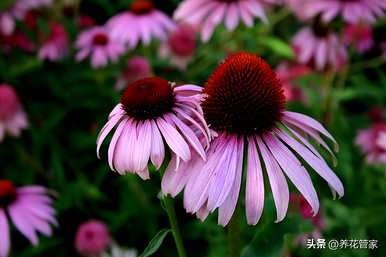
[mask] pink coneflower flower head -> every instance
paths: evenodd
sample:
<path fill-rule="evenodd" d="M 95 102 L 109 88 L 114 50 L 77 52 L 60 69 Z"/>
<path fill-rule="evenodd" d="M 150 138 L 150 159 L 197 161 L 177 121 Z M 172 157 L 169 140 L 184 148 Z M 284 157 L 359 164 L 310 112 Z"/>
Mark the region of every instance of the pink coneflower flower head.
<path fill-rule="evenodd" d="M 186 25 L 181 25 L 174 30 L 169 36 L 168 41 L 163 43 L 160 47 L 159 53 L 162 58 L 166 58 L 170 59 L 171 64 L 182 70 L 185 70 L 192 57 L 193 53 L 196 48 L 196 30 L 192 26 L 184 24 Z"/>
<path fill-rule="evenodd" d="M 192 151 L 196 153 L 203 159 L 207 158 L 201 143 L 198 138 L 198 131 L 208 138 L 208 129 L 203 117 L 202 111 L 199 104 L 201 100 L 201 88 L 193 85 L 187 85 L 177 86 L 159 77 L 148 77 L 129 84 L 122 96 L 121 101 L 110 114 L 109 120 L 102 130 L 97 140 L 97 152 L 109 132 L 116 126 L 117 127 L 109 146 L 108 155 L 109 164 L 111 168 L 121 174 L 129 172 L 136 173 L 144 179 L 149 179 L 147 166 L 149 161 L 159 170 L 165 157 L 165 145 L 172 153 L 172 157 L 176 156 L 178 166 L 181 160 L 186 161 L 190 160 Z"/>
<path fill-rule="evenodd" d="M 132 83 L 137 80 L 147 77 L 151 76 L 152 72 L 152 70 L 151 66 L 149 62 L 145 57 L 141 56 L 132 56 L 128 61 L 126 66 L 122 72 L 121 76 L 117 79 L 117 81 L 115 85 L 116 90 L 120 90 L 125 89 L 127 85 Z"/>
<path fill-rule="evenodd" d="M 288 101 L 297 101 L 306 102 L 307 100 L 305 95 L 300 87 L 296 86 L 293 82 L 298 78 L 306 75 L 311 72 L 310 68 L 308 66 L 300 64 L 292 64 L 288 62 L 281 62 L 277 67 L 275 71 L 279 80 L 281 81 L 286 99 Z"/>
<path fill-rule="evenodd" d="M 10 180 L 0 180 L 0 257 L 7 257 L 11 246 L 10 231 L 9 222 L 7 218 L 8 216 L 18 231 L 26 237 L 34 246 L 38 246 L 38 232 L 46 236 L 51 236 L 52 234 L 51 224 L 57 225 L 57 222 L 55 218 L 55 211 L 52 207 L 52 199 L 47 196 L 47 189 L 40 186 L 28 186 L 16 188 Z"/>
<path fill-rule="evenodd" d="M 174 18 L 182 22 L 200 26 L 201 28 L 201 38 L 203 42 L 207 42 L 211 37 L 216 27 L 223 21 L 228 31 L 233 31 L 241 21 L 248 27 L 253 27 L 254 19 L 256 17 L 260 18 L 263 22 L 268 22 L 263 7 L 263 1 L 257 0 L 184 0 L 178 7 L 174 14 Z"/>
<path fill-rule="evenodd" d="M 330 68 L 338 70 L 342 68 L 346 64 L 347 58 L 347 51 L 344 45 L 340 41 L 338 36 L 323 25 L 319 23 L 310 28 L 307 27 L 302 29 L 296 34 L 292 40 L 292 44 L 296 55 L 297 61 L 302 64 L 309 64 L 317 70 L 320 71 Z"/>
<path fill-rule="evenodd" d="M 59 23 L 53 23 L 51 26 L 50 32 L 47 38 L 45 39 L 43 44 L 39 50 L 38 55 L 39 59 L 44 60 L 48 60 L 54 62 L 63 59 L 69 52 L 69 40 L 68 35 L 63 25 Z"/>
<path fill-rule="evenodd" d="M 371 23 L 375 22 L 377 18 L 385 17 L 384 16 L 386 8 L 386 2 L 383 0 L 314 0 L 308 2 L 304 7 L 304 11 L 307 17 L 311 18 L 320 15 L 321 19 L 325 22 L 329 22 L 333 20 L 336 16 L 340 15 L 346 23 L 358 23 L 362 21 Z"/>
<path fill-rule="evenodd" d="M 366 159 L 369 164 L 386 164 L 386 122 L 378 122 L 371 127 L 367 129 L 360 130 L 355 140 L 355 142 L 360 148 L 362 152 L 366 155 Z"/>
<path fill-rule="evenodd" d="M 302 195 L 294 193 L 290 193 L 290 201 L 300 213 L 303 218 L 311 220 L 316 229 L 323 229 L 325 226 L 325 222 L 320 212 L 316 215 L 313 215 L 312 209 L 308 202 L 306 200 Z"/>
<path fill-rule="evenodd" d="M 0 143 L 4 138 L 6 134 L 8 134 L 14 137 L 18 137 L 20 134 L 22 129 L 28 128 L 28 123 L 26 114 L 23 109 L 18 96 L 15 90 L 10 86 L 3 83 L 0 87 Z"/>
<path fill-rule="evenodd" d="M 75 238 L 75 245 L 76 249 L 80 255 L 87 257 L 96 257 L 101 256 L 102 253 L 108 248 L 111 243 L 111 238 L 108 227 L 107 228 L 106 224 L 98 220 L 90 220 L 80 225 L 77 231 Z"/>
<path fill-rule="evenodd" d="M 153 37 L 161 41 L 166 39 L 167 33 L 175 28 L 175 23 L 164 13 L 156 9 L 153 3 L 147 0 L 137 0 L 133 2 L 128 11 L 115 15 L 107 22 L 107 26 L 113 38 L 118 40 L 126 44 L 131 48 L 135 48 L 141 40 L 144 45 L 148 45 Z"/>
<path fill-rule="evenodd" d="M 358 24 L 347 24 L 344 30 L 344 40 L 346 44 L 352 44 L 354 47 L 358 52 L 359 53 L 363 53 L 367 51 L 373 47 L 374 43 L 373 39 L 373 35 L 371 26 L 362 23 Z"/>
<path fill-rule="evenodd" d="M 76 42 L 76 46 L 79 50 L 76 56 L 76 61 L 81 61 L 90 56 L 91 58 L 91 66 L 94 68 L 98 68 L 103 67 L 107 65 L 109 60 L 113 63 L 117 62 L 119 57 L 126 51 L 123 44 L 118 41 L 111 38 L 106 27 L 94 27 L 81 33 L 78 37 Z"/>
<path fill-rule="evenodd" d="M 245 165 L 246 171 L 245 207 L 248 224 L 256 224 L 262 215 L 265 193 L 263 171 L 268 172 L 268 177 L 277 211 L 277 222 L 285 218 L 289 201 L 289 189 L 284 175 L 285 173 L 311 206 L 314 216 L 319 210 L 319 201 L 310 176 L 300 161 L 304 159 L 341 197 L 344 191 L 342 183 L 309 140 L 317 142 L 330 152 L 332 152 L 321 136 L 327 137 L 335 143 L 334 139 L 320 123 L 305 115 L 285 110 L 285 98 L 282 87 L 275 74 L 267 63 L 259 57 L 251 53 L 241 52 L 229 56 L 210 76 L 203 91 L 205 98 L 202 103 L 203 112 L 209 127 L 219 134 L 211 143 L 207 153 L 207 162 L 199 160 L 175 172 L 190 173 L 184 192 L 184 206 L 188 212 L 197 214 L 200 219 L 205 219 L 208 214 L 218 209 L 218 223 L 225 226 L 231 218 L 238 202 L 242 178 L 243 158 L 247 159 Z"/>

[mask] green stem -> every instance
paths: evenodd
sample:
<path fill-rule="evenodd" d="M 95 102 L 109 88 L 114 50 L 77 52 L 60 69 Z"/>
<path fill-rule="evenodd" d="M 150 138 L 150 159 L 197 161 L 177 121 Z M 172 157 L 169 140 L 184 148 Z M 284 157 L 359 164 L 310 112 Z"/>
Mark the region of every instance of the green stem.
<path fill-rule="evenodd" d="M 229 251 L 230 257 L 240 257 L 241 249 L 241 244 L 240 237 L 241 239 L 240 223 L 241 225 L 240 216 L 240 212 L 238 207 L 236 207 L 236 209 L 230 222 L 228 226 L 228 239 Z"/>
<path fill-rule="evenodd" d="M 172 232 L 175 242 L 177 248 L 178 256 L 181 257 L 186 257 L 185 249 L 184 247 L 182 238 L 178 224 L 178 223 L 174 206 L 173 199 L 167 196 L 164 196 L 163 199 L 164 204 L 169 220 L 171 227 Z"/>

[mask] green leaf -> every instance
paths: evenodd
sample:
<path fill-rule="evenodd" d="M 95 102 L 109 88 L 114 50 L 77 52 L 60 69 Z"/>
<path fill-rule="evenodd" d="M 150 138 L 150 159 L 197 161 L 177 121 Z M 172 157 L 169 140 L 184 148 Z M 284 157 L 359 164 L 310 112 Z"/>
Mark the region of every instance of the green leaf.
<path fill-rule="evenodd" d="M 294 57 L 293 49 L 291 47 L 288 43 L 276 37 L 267 37 L 260 41 L 259 42 L 260 44 L 270 49 L 271 50 L 275 53 L 281 56 L 286 58 L 293 59 Z"/>
<path fill-rule="evenodd" d="M 172 231 L 169 229 L 163 229 L 159 231 L 150 242 L 149 244 L 144 251 L 139 257 L 147 257 L 155 253 L 159 248 L 163 242 L 163 241 L 168 233 Z"/>

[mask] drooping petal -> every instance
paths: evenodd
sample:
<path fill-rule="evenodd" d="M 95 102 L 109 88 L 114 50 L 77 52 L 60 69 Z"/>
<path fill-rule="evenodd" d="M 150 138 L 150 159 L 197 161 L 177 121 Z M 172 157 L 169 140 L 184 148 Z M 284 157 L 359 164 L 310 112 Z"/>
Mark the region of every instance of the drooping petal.
<path fill-rule="evenodd" d="M 255 139 L 258 144 L 267 172 L 275 204 L 277 211 L 277 217 L 276 222 L 282 221 L 286 215 L 288 207 L 289 201 L 289 192 L 288 185 L 286 181 L 282 171 L 278 164 L 272 155 L 269 151 L 260 137 L 255 137 Z"/>
<path fill-rule="evenodd" d="M 335 174 L 328 166 L 323 159 L 321 159 L 314 155 L 311 151 L 294 139 L 289 136 L 283 131 L 278 131 L 277 134 L 283 141 L 291 147 L 306 161 L 307 161 L 310 166 L 322 177 L 335 189 L 342 198 L 344 191 L 343 184 Z"/>
<path fill-rule="evenodd" d="M 10 240 L 9 230 L 9 226 L 5 212 L 1 207 L 0 209 L 0 257 L 7 257 L 9 252 L 11 243 Z"/>
<path fill-rule="evenodd" d="M 248 224 L 252 225 L 256 225 L 261 217 L 264 205 L 264 183 L 261 164 L 260 163 L 259 155 L 256 148 L 257 146 L 255 142 L 253 137 L 248 137 L 248 156 L 247 177 L 246 182 L 245 203 L 247 220 Z"/>
<path fill-rule="evenodd" d="M 191 155 L 188 144 L 186 142 L 182 137 L 178 131 L 171 125 L 166 122 L 163 118 L 158 118 L 156 121 L 159 128 L 166 142 L 172 151 L 185 161 L 188 161 L 191 157 Z"/>
<path fill-rule="evenodd" d="M 156 168 L 159 170 L 163 162 L 165 152 L 163 140 L 160 132 L 154 120 L 151 121 L 152 137 L 152 143 L 150 157 L 151 161 Z"/>
<path fill-rule="evenodd" d="M 16 227 L 31 243 L 31 244 L 36 246 L 38 243 L 38 238 L 33 226 L 30 224 L 23 210 L 21 210 L 19 206 L 17 204 L 13 204 L 8 208 L 9 214 L 11 218 L 12 221 Z"/>
<path fill-rule="evenodd" d="M 218 216 L 218 223 L 219 225 L 226 226 L 229 222 L 235 210 L 239 196 L 242 176 L 243 162 L 243 155 L 244 141 L 245 140 L 242 139 L 238 140 L 237 151 L 237 158 L 238 156 L 237 164 L 236 173 L 231 190 L 223 204 L 219 207 Z"/>
<path fill-rule="evenodd" d="M 314 214 L 315 216 L 319 209 L 319 201 L 316 192 L 309 175 L 305 169 L 289 149 L 284 146 L 280 141 L 270 134 L 266 134 L 263 138 L 272 154 L 279 164 L 282 169 L 305 198 L 312 208 Z"/>

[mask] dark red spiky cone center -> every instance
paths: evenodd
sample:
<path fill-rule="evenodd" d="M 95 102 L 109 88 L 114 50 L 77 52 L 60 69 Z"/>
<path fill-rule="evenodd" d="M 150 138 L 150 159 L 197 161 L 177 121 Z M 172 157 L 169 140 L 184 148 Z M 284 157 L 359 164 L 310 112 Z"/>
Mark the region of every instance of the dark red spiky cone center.
<path fill-rule="evenodd" d="M 8 180 L 0 180 L 0 207 L 5 207 L 12 203 L 16 198 L 17 192 L 16 194 L 16 189 L 12 182 Z"/>
<path fill-rule="evenodd" d="M 135 1 L 130 7 L 130 11 L 138 15 L 141 15 L 146 14 L 150 12 L 154 9 L 154 6 L 152 2 L 144 0 L 137 0 L 139 1 Z"/>
<path fill-rule="evenodd" d="M 285 98 L 282 86 L 276 75 L 265 61 L 256 55 L 244 52 L 230 55 L 212 74 L 207 82 L 203 91 L 206 97 L 202 104 L 206 121 L 217 131 L 225 131 L 230 133 L 245 134 L 251 134 L 262 133 L 271 130 L 282 117 L 282 113 L 285 107 Z"/>
<path fill-rule="evenodd" d="M 98 45 L 102 46 L 107 45 L 107 44 L 109 40 L 108 36 L 106 34 L 102 33 L 97 33 L 99 34 L 95 34 L 93 38 L 93 43 L 94 45 Z"/>
<path fill-rule="evenodd" d="M 121 98 L 121 104 L 128 115 L 136 119 L 141 120 L 151 119 L 160 117 L 164 114 L 171 111 L 174 105 L 174 96 L 172 88 L 170 84 L 167 80 L 157 77 L 148 77 L 136 81 L 128 85 L 128 86 Z"/>

